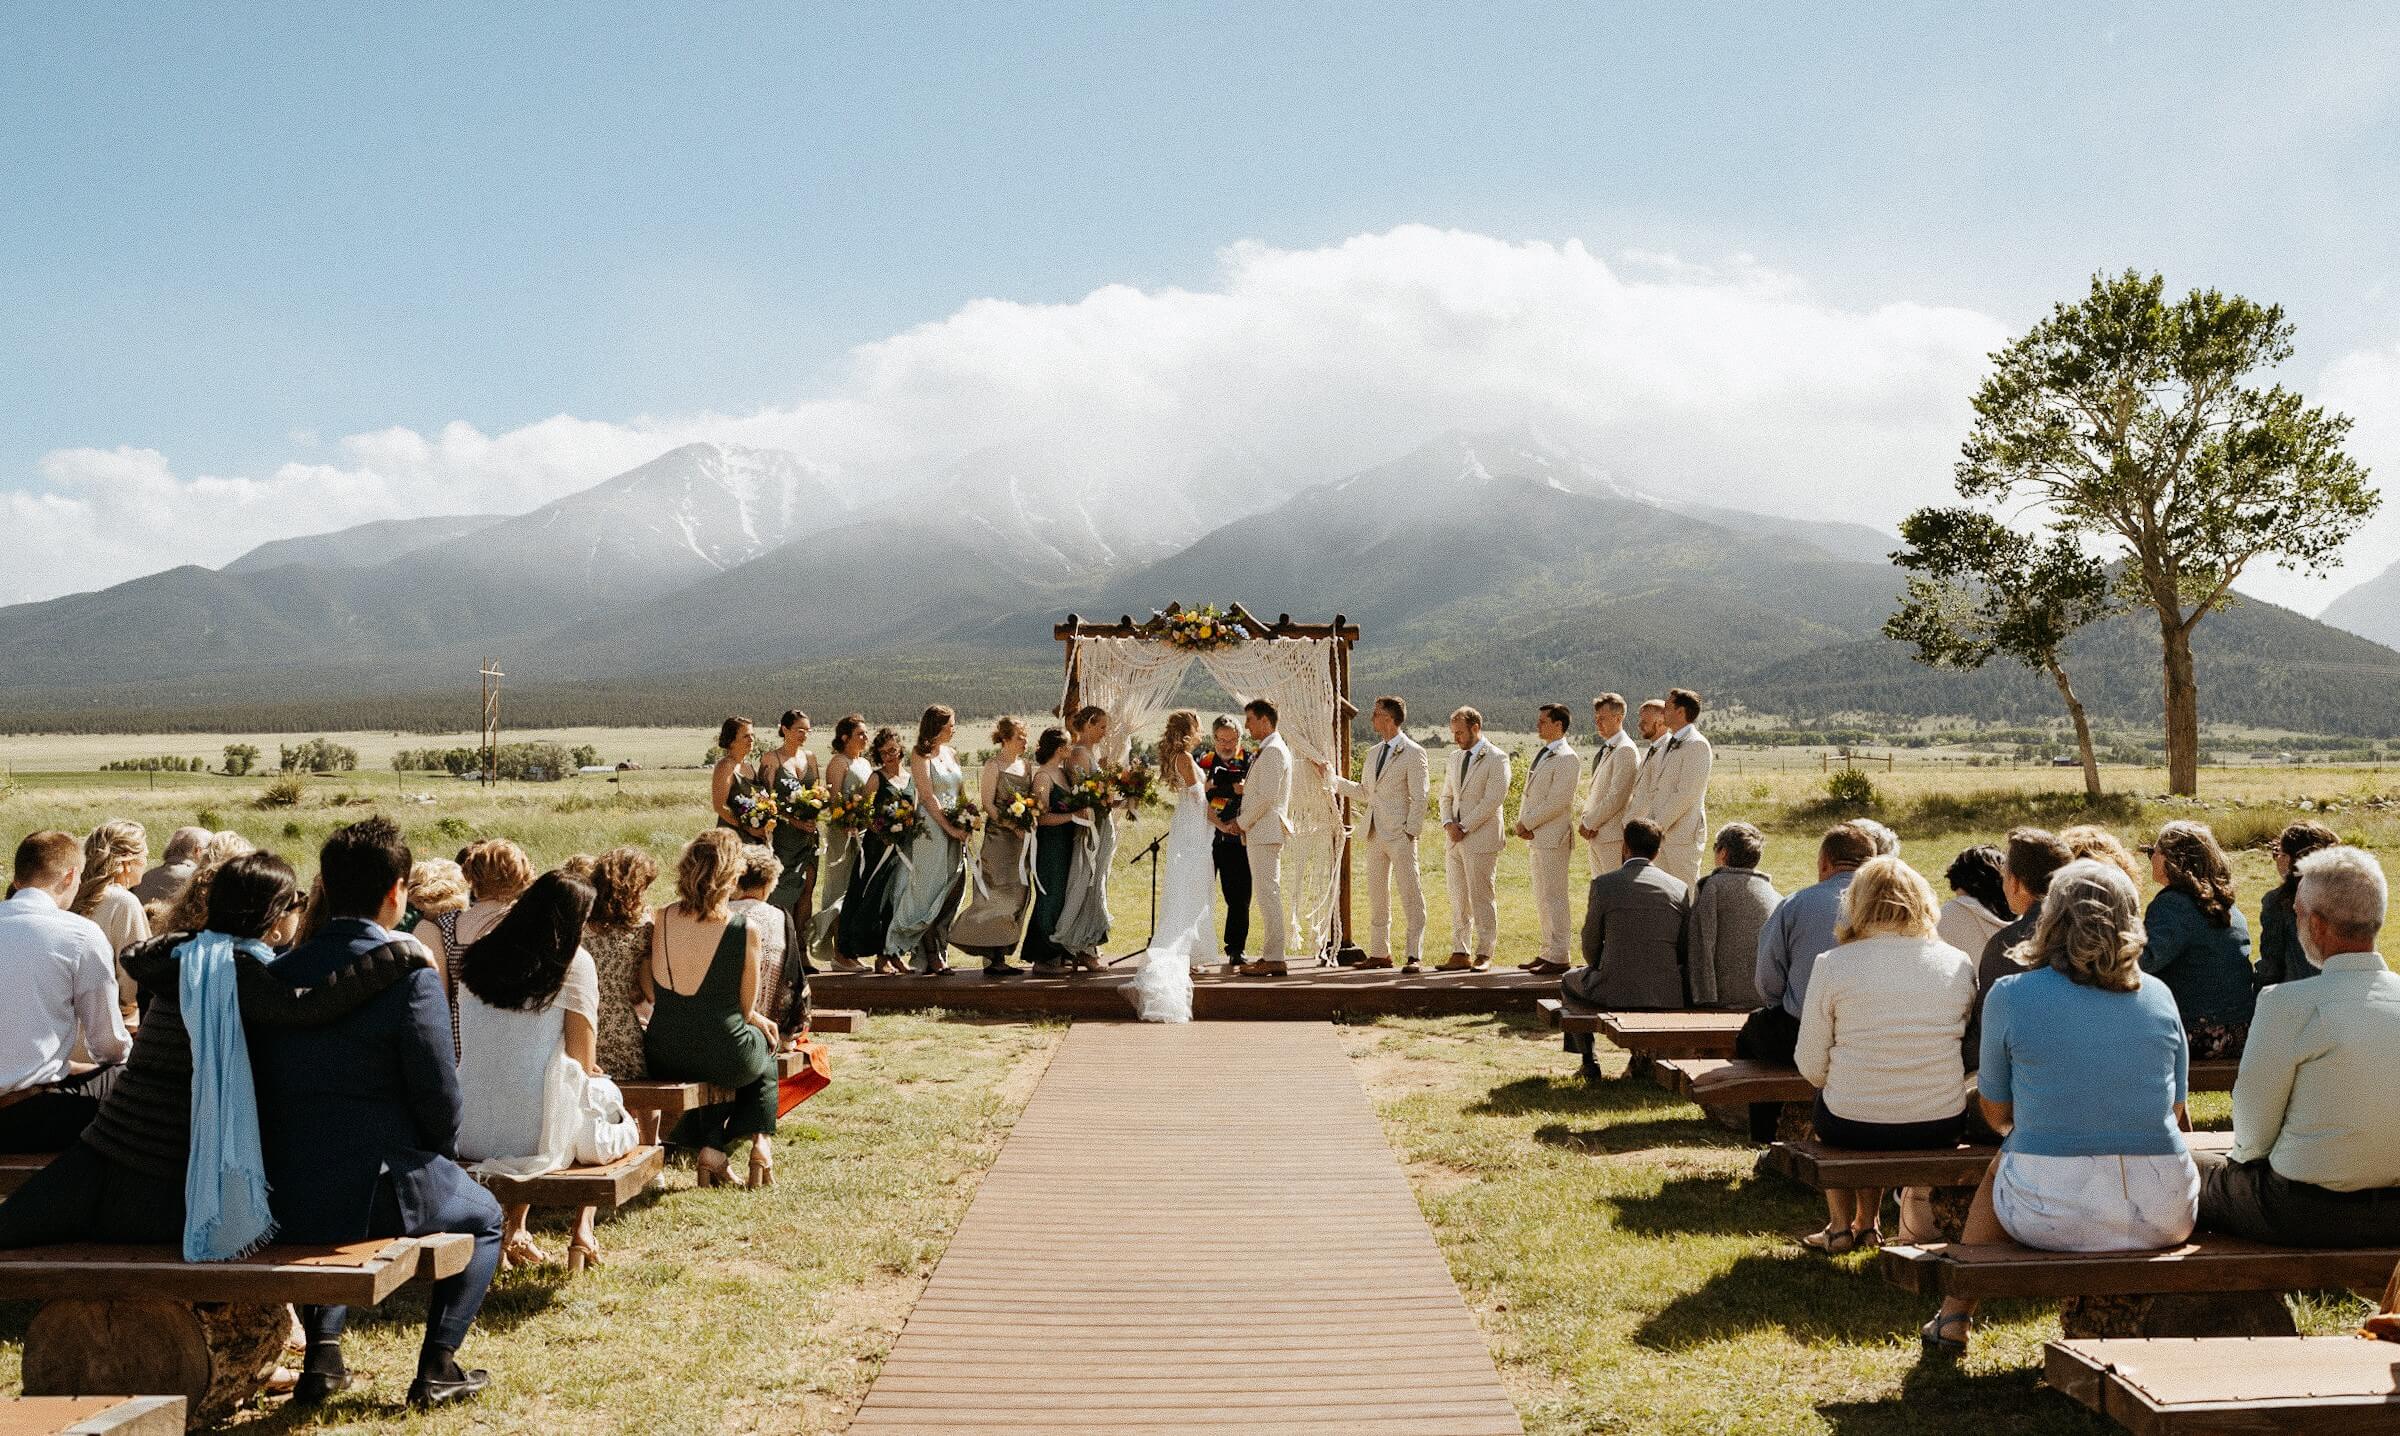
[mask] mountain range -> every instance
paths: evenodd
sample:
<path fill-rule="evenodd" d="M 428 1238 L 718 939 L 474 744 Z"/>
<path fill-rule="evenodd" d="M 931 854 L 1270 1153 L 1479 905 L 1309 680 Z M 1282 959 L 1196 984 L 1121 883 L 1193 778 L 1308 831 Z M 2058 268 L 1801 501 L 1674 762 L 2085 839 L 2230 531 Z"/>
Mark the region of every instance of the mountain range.
<path fill-rule="evenodd" d="M 993 448 L 872 496 L 786 453 L 695 443 L 529 513 L 399 519 L 264 544 L 216 571 L 187 565 L 93 592 L 0 609 L 0 728 L 456 727 L 470 720 L 479 657 L 500 656 L 521 722 L 695 722 L 744 704 L 905 713 L 938 696 L 969 711 L 1028 710 L 1056 701 L 1058 658 L 1050 627 L 1064 613 L 1141 616 L 1176 599 L 1359 622 L 1354 688 L 1404 693 L 1426 714 L 1468 701 L 1503 713 L 1607 689 L 1650 694 L 1673 682 L 1794 718 L 1861 712 L 2040 721 L 2058 710 L 2047 680 L 2007 667 L 1960 675 L 1923 668 L 1879 632 L 1902 585 L 1891 535 L 1841 518 L 1798 519 L 1662 498 L 1532 429 L 1443 434 L 1393 461 L 1306 488 L 1259 455 L 1208 451 L 1155 471 L 1137 495 L 1111 491 L 1067 459 L 1026 448 Z M 2379 736 L 2400 733 L 2400 651 L 2278 607 L 2248 599 L 2202 623 L 2195 642 L 2205 717 L 2213 721 Z M 2156 722 L 2157 638 L 2135 614 L 2080 635 L 2069 665 L 2094 712 L 2113 721 Z"/>

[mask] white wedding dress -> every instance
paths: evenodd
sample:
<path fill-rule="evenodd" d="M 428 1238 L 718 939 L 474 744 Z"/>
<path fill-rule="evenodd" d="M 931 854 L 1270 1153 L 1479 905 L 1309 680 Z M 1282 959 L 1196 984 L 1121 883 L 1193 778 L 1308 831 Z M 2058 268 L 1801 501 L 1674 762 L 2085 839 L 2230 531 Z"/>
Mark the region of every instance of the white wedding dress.
<path fill-rule="evenodd" d="M 1196 964 L 1214 964 L 1222 955 L 1213 920 L 1213 896 L 1216 884 L 1213 857 L 1213 830 L 1207 821 L 1208 808 L 1205 789 L 1196 779 L 1179 794 L 1160 862 L 1160 912 L 1155 936 L 1127 990 L 1142 1021 L 1182 1023 L 1192 1020 L 1193 971 Z"/>

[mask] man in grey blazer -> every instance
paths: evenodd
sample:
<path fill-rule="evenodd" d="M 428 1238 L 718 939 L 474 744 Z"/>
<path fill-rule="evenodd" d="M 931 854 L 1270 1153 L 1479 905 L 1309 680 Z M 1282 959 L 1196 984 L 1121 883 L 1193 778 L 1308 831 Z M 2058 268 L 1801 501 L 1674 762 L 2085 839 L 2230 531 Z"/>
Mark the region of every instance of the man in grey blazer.
<path fill-rule="evenodd" d="M 1620 869 L 1592 880 L 1582 934 L 1585 965 L 1562 978 L 1561 991 L 1570 1002 L 1605 1010 L 1678 1009 L 1687 1006 L 1684 970 L 1690 892 L 1681 880 L 1654 865 L 1663 835 L 1659 826 L 1646 818 L 1628 821 L 1623 837 L 1627 859 Z M 1590 1034 L 1568 1034 L 1566 1047 L 1583 1055 L 1582 1073 L 1587 1079 L 1599 1075 Z"/>

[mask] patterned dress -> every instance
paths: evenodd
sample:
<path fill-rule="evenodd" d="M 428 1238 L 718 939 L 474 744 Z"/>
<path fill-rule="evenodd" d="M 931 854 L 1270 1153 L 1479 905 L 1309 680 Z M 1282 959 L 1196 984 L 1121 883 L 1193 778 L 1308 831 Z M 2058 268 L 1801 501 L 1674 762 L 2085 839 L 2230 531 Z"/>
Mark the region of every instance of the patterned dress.
<path fill-rule="evenodd" d="M 638 969 L 649 954 L 653 937 L 648 919 L 630 927 L 590 926 L 585 931 L 584 945 L 597 970 L 600 991 L 599 1016 L 596 1026 L 596 1058 L 603 1072 L 619 1082 L 647 1080 L 643 1029 L 636 1013 Z"/>

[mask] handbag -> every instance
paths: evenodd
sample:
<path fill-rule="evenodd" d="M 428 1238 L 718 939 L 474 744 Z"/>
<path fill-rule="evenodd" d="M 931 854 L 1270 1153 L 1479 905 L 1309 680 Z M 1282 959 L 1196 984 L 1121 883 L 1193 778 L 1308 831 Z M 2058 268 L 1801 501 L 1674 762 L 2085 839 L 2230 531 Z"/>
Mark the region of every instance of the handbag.
<path fill-rule="evenodd" d="M 803 1037 L 790 1049 L 803 1058 L 797 1070 L 779 1080 L 777 1112 L 779 1118 L 829 1085 L 832 1077 L 829 1052 L 824 1045 L 809 1037 Z"/>
<path fill-rule="evenodd" d="M 639 1125 L 627 1112 L 615 1081 L 605 1076 L 586 1076 L 582 1082 L 575 1127 L 574 1160 L 580 1166 L 607 1165 L 629 1154 L 639 1143 Z"/>

